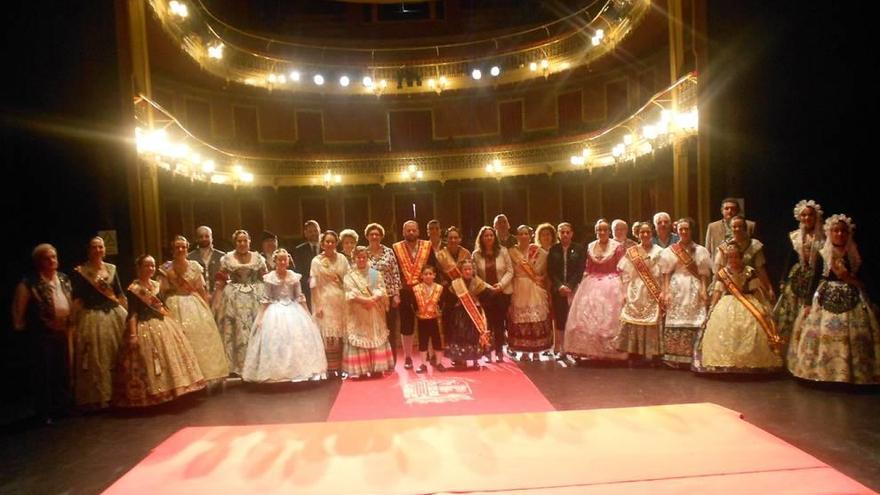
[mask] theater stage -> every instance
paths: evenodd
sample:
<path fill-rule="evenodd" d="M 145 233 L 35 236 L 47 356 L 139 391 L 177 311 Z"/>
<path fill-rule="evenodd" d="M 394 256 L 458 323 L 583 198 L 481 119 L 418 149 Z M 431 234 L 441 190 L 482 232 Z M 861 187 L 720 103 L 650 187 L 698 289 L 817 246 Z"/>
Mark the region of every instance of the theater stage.
<path fill-rule="evenodd" d="M 213 494 L 228 493 L 415 494 L 451 492 L 572 494 L 576 493 L 651 494 L 684 493 L 757 494 L 875 493 L 806 453 L 745 421 L 738 412 L 708 403 L 574 411 L 422 417 L 253 426 L 188 427 L 175 433 L 107 490 L 107 494 Z"/>

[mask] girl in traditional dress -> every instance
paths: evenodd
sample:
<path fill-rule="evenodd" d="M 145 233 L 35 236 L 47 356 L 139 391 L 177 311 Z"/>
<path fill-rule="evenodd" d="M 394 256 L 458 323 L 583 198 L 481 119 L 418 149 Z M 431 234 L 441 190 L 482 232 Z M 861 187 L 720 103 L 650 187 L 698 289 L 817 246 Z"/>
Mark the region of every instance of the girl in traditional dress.
<path fill-rule="evenodd" d="M 224 346 L 230 372 L 240 376 L 247 353 L 248 339 L 255 320 L 261 308 L 261 300 L 263 293 L 262 277 L 267 271 L 265 260 L 260 254 L 250 250 L 250 236 L 246 230 L 238 230 L 232 234 L 235 249 L 223 256 L 215 288 L 222 296 L 213 298 L 218 302 L 215 312 Z"/>
<path fill-rule="evenodd" d="M 354 266 L 353 253 L 354 249 L 357 245 L 359 238 L 358 234 L 352 229 L 344 229 L 339 234 L 339 243 L 338 248 L 341 254 L 343 254 L 349 262 L 350 266 Z"/>
<path fill-rule="evenodd" d="M 158 271 L 161 292 L 166 305 L 172 317 L 181 324 L 197 359 L 205 380 L 209 382 L 220 382 L 229 375 L 228 363 L 219 330 L 209 307 L 203 269 L 197 261 L 187 259 L 189 244 L 184 236 L 176 236 L 172 243 L 173 261 L 165 262 Z"/>
<path fill-rule="evenodd" d="M 662 251 L 660 259 L 660 269 L 663 274 L 663 299 L 666 310 L 665 319 L 661 333 L 661 348 L 663 352 L 663 360 L 667 365 L 678 368 L 689 367 L 693 360 L 694 343 L 698 332 L 706 320 L 708 295 L 706 289 L 711 271 L 712 263 L 709 253 L 704 247 L 696 244 L 692 239 L 695 223 L 692 218 L 684 218 L 676 222 L 679 240 Z"/>
<path fill-rule="evenodd" d="M 747 222 L 743 215 L 736 215 L 729 220 L 732 232 L 732 238 L 722 243 L 717 253 L 710 253 L 714 258 L 714 270 L 713 274 L 718 272 L 725 264 L 723 248 L 725 244 L 736 246 L 740 251 L 743 264 L 754 269 L 762 285 L 763 290 L 769 301 L 775 300 L 775 294 L 766 269 L 766 262 L 763 250 L 763 244 L 758 240 L 750 237 Z"/>
<path fill-rule="evenodd" d="M 358 246 L 353 251 L 355 266 L 344 275 L 345 303 L 345 348 L 342 361 L 342 369 L 351 378 L 382 376 L 385 372 L 393 369 L 394 360 L 388 340 L 389 334 L 385 318 L 385 313 L 388 301 L 383 278 L 379 272 L 369 266 L 367 247 Z"/>
<path fill-rule="evenodd" d="M 722 247 L 726 264 L 716 274 L 710 312 L 705 329 L 701 331 L 697 340 L 692 368 L 695 372 L 708 373 L 751 373 L 774 372 L 782 370 L 781 347 L 782 342 L 770 314 L 770 308 L 756 269 L 744 263 L 739 248 L 733 244 L 726 244 Z"/>
<path fill-rule="evenodd" d="M 312 259 L 310 274 L 310 285 L 312 297 L 312 313 L 321 332 L 329 371 L 334 372 L 338 377 L 342 368 L 343 348 L 346 326 L 345 321 L 346 311 L 346 296 L 343 282 L 345 275 L 349 270 L 349 261 L 335 250 L 339 239 L 337 235 L 333 230 L 327 230 L 321 236 L 320 240 L 322 253 Z"/>
<path fill-rule="evenodd" d="M 446 356 L 458 367 L 462 365 L 467 366 L 467 361 L 473 361 L 473 368 L 480 368 L 479 359 L 489 351 L 491 339 L 486 317 L 480 304 L 479 297 L 489 286 L 475 274 L 473 260 L 466 259 L 459 262 L 458 267 L 461 277 L 452 281 L 443 296 L 444 328 L 446 332 Z"/>
<path fill-rule="evenodd" d="M 272 255 L 276 269 L 263 276 L 264 289 L 263 306 L 256 320 L 249 341 L 247 355 L 242 373 L 242 380 L 250 382 L 294 382 L 326 378 L 327 363 L 320 331 L 308 311 L 300 283 L 301 275 L 288 269 L 292 262 L 290 254 L 284 249 L 277 249 Z"/>
<path fill-rule="evenodd" d="M 104 262 L 105 246 L 102 238 L 96 236 L 90 240 L 88 250 L 88 261 L 74 268 L 74 273 L 71 279 L 72 291 L 77 319 L 75 334 L 74 383 L 74 393 L 76 405 L 89 410 L 108 406 L 112 398 L 113 388 L 112 372 L 117 360 L 117 354 L 125 329 L 127 302 L 115 266 Z"/>
<path fill-rule="evenodd" d="M 513 267 L 507 248 L 500 244 L 494 228 L 485 226 L 480 229 L 472 256 L 477 275 L 487 284 L 487 289 L 481 296 L 481 302 L 487 318 L 489 327 L 492 332 L 492 340 L 496 362 L 503 362 L 503 348 L 506 342 L 505 334 L 507 323 L 507 315 L 512 291 Z"/>
<path fill-rule="evenodd" d="M 627 354 L 616 349 L 616 340 L 620 332 L 620 316 L 624 300 L 624 292 L 617 266 L 625 251 L 623 245 L 611 238 L 610 224 L 604 219 L 599 219 L 595 225 L 597 240 L 588 244 L 585 276 L 574 296 L 565 330 L 564 344 L 565 352 L 577 358 L 612 360 L 626 360 Z"/>
<path fill-rule="evenodd" d="M 617 345 L 618 349 L 629 354 L 631 358 L 636 356 L 652 363 L 659 358 L 661 353 L 660 342 L 661 295 L 662 285 L 659 261 L 663 249 L 653 243 L 653 230 L 650 222 L 637 222 L 634 227 L 641 244 L 627 248 L 625 256 L 618 263 L 625 292 L 626 300 L 620 315 L 621 330 Z"/>
<path fill-rule="evenodd" d="M 797 343 L 790 339 L 795 321 L 803 309 L 811 305 L 812 295 L 815 290 L 817 258 L 826 238 L 822 229 L 823 213 L 821 205 L 812 200 L 801 200 L 794 208 L 794 215 L 799 224 L 799 228 L 789 233 L 789 238 L 792 248 L 789 253 L 783 278 L 779 288 L 780 297 L 774 309 L 774 314 L 780 334 L 785 339 L 790 341 L 790 347 L 797 347 Z"/>
<path fill-rule="evenodd" d="M 807 380 L 861 384 L 880 384 L 880 326 L 863 290 L 863 284 L 857 275 L 862 260 L 855 242 L 851 237 L 856 226 L 847 215 L 839 214 L 831 216 L 824 224 L 826 241 L 820 252 L 819 263 L 816 268 L 821 278 L 812 300 L 812 305 L 804 310 L 795 322 L 792 341 L 798 344 L 789 348 L 788 368 L 794 376 Z"/>
<path fill-rule="evenodd" d="M 537 353 L 548 350 L 552 347 L 552 323 L 550 318 L 549 295 L 546 288 L 548 284 L 547 273 L 547 251 L 536 244 L 531 244 L 532 229 L 524 224 L 517 228 L 516 235 L 518 243 L 508 251 L 514 266 L 513 289 L 509 313 L 508 342 L 510 350 L 522 352 L 521 360 L 539 360 Z"/>
<path fill-rule="evenodd" d="M 151 279 L 156 271 L 155 259 L 148 255 L 141 255 L 137 260 L 138 277 L 127 289 L 130 305 L 126 334 L 119 351 L 119 359 L 115 376 L 113 405 L 123 407 L 137 407 L 150 406 L 169 401 L 188 393 L 204 388 L 206 384 L 196 357 L 180 323 L 170 316 L 170 312 L 160 299 L 160 283 Z"/>

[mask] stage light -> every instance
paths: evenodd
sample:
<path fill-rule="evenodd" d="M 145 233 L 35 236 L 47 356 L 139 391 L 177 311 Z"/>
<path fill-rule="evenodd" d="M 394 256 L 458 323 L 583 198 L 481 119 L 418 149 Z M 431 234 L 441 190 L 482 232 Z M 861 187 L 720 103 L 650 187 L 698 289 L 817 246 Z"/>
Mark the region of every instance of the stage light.
<path fill-rule="evenodd" d="M 597 46 L 599 45 L 601 41 L 598 37 L 594 36 L 591 39 L 591 43 L 593 46 Z"/>
<path fill-rule="evenodd" d="M 281 74 L 280 74 L 278 75 L 277 76 L 277 82 L 280 84 L 286 84 L 287 80 L 287 78 L 285 75 Z"/>
<path fill-rule="evenodd" d="M 277 79 L 276 75 L 274 73 L 269 75 L 267 79 L 269 83 L 275 83 Z"/>
<path fill-rule="evenodd" d="M 572 165 L 577 166 L 581 166 L 585 164 L 585 158 L 582 156 L 576 155 L 574 155 L 570 157 L 570 161 Z"/>
<path fill-rule="evenodd" d="M 541 68 L 545 70 L 549 68 L 549 62 L 547 59 L 543 59 L 541 62 Z"/>
<path fill-rule="evenodd" d="M 289 77 L 292 82 L 299 82 L 301 77 L 300 72 L 299 72 L 295 70 L 289 73 Z"/>
<path fill-rule="evenodd" d="M 172 0 L 169 4 L 169 9 L 171 13 L 178 16 L 182 18 L 188 17 L 188 9 L 186 5 L 182 3 L 175 0 Z"/>
<path fill-rule="evenodd" d="M 208 57 L 213 59 L 218 60 L 223 58 L 224 43 L 217 43 L 217 44 L 209 45 L 207 51 L 208 49 Z"/>
<path fill-rule="evenodd" d="M 493 77 L 497 77 L 500 73 L 501 71 L 499 67 L 498 66 L 494 66 L 490 68 L 490 73 Z"/>
<path fill-rule="evenodd" d="M 435 79 L 431 78 L 427 80 L 427 83 L 429 88 L 431 89 L 435 89 L 436 87 L 436 83 Z"/>
<path fill-rule="evenodd" d="M 623 140 L 624 144 L 628 146 L 632 144 L 634 140 L 633 135 L 631 134 L 626 134 L 625 136 L 624 134 Z"/>
<path fill-rule="evenodd" d="M 480 69 L 473 69 L 471 73 L 471 77 L 475 80 L 480 80 L 482 76 L 482 73 Z"/>
<path fill-rule="evenodd" d="M 379 86 L 380 88 L 385 89 L 387 86 L 387 80 L 383 79 L 381 80 L 380 81 Z"/>
<path fill-rule="evenodd" d="M 254 175 L 252 173 L 248 172 L 242 172 L 240 175 L 242 181 L 246 183 L 253 183 L 254 179 Z"/>
<path fill-rule="evenodd" d="M 529 70 L 532 71 L 532 72 L 537 71 L 538 66 L 537 62 L 531 62 L 529 65 Z"/>
<path fill-rule="evenodd" d="M 202 171 L 207 174 L 210 174 L 214 172 L 216 168 L 215 162 L 212 160 L 205 160 L 202 164 Z"/>
<path fill-rule="evenodd" d="M 621 143 L 621 144 L 616 145 L 612 150 L 612 154 L 615 158 L 619 157 L 624 153 L 625 149 L 625 145 Z"/>
<path fill-rule="evenodd" d="M 324 84 L 324 78 L 321 74 L 318 74 L 314 75 L 313 80 L 314 84 L 320 86 Z"/>
<path fill-rule="evenodd" d="M 339 84 L 343 87 L 345 87 L 349 86 L 350 82 L 350 78 L 348 76 L 344 75 L 342 76 L 341 76 L 339 80 Z"/>
<path fill-rule="evenodd" d="M 212 175 L 210 179 L 211 183 L 221 184 L 225 183 L 227 181 L 227 177 L 223 175 Z"/>
<path fill-rule="evenodd" d="M 643 127 L 643 135 L 646 139 L 651 140 L 656 138 L 658 134 L 657 129 L 654 125 L 647 125 Z"/>
<path fill-rule="evenodd" d="M 369 89 L 372 89 L 374 85 L 372 78 L 369 76 L 365 76 L 362 78 L 362 82 L 363 86 Z"/>
<path fill-rule="evenodd" d="M 588 147 L 584 147 L 581 154 L 583 158 L 587 159 L 591 156 L 592 152 L 590 148 Z"/>

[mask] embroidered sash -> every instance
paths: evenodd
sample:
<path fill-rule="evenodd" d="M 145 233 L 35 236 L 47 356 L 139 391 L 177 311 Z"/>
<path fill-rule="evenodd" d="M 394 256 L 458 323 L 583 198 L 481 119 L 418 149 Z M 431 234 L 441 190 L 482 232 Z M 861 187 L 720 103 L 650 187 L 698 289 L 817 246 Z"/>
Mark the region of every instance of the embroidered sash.
<path fill-rule="evenodd" d="M 508 251 L 512 261 L 520 267 L 534 283 L 542 287 L 544 283 L 529 261 L 536 259 L 538 254 L 538 246 L 534 245 L 530 245 L 525 257 L 517 247 L 511 248 Z"/>
<path fill-rule="evenodd" d="M 82 265 L 81 265 L 74 268 L 74 270 L 82 276 L 95 290 L 108 299 L 119 305 L 122 305 L 120 299 L 114 292 L 108 282 L 102 279 L 94 279 L 87 274 Z M 113 275 L 108 271 L 108 275 L 112 281 Z"/>
<path fill-rule="evenodd" d="M 179 274 L 174 268 L 173 264 L 169 263 L 158 269 L 168 280 L 171 284 L 189 293 L 198 293 L 198 290 L 185 278 L 185 274 L 183 275 Z"/>
<path fill-rule="evenodd" d="M 489 331 L 485 315 L 480 308 L 469 291 L 464 279 L 460 278 L 452 282 L 451 287 L 454 293 L 461 301 L 462 305 L 472 322 L 478 330 L 480 345 L 485 348 L 489 346 Z M 484 288 L 484 284 L 477 287 L 480 291 Z"/>
<path fill-rule="evenodd" d="M 431 291 L 430 294 L 426 294 L 427 287 L 422 282 L 413 288 L 418 310 L 416 315 L 421 319 L 434 319 L 439 317 L 439 301 L 443 291 L 443 287 L 435 283 L 430 286 Z"/>
<path fill-rule="evenodd" d="M 643 255 L 638 246 L 628 248 L 626 253 L 628 258 L 635 268 L 652 298 L 659 303 L 661 307 L 665 306 L 661 297 L 661 287 L 652 275 Z"/>
<path fill-rule="evenodd" d="M 417 250 L 414 260 L 411 256 L 406 241 L 401 241 L 394 244 L 393 248 L 400 262 L 400 268 L 406 283 L 410 288 L 420 282 L 421 269 L 427 261 L 432 250 L 430 241 L 417 240 Z"/>
<path fill-rule="evenodd" d="M 678 242 L 670 246 L 671 251 L 673 252 L 691 274 L 695 277 L 699 279 L 701 278 L 694 258 L 690 255 L 686 249 L 682 247 Z"/>
<path fill-rule="evenodd" d="M 725 268 L 721 268 L 717 273 L 717 277 L 725 286 L 730 294 L 731 294 L 753 315 L 763 330 L 773 351 L 778 354 L 781 354 L 783 341 L 778 332 L 774 321 L 770 318 L 751 301 L 747 299 Z"/>
<path fill-rule="evenodd" d="M 467 251 L 463 248 L 459 248 L 459 255 L 458 259 L 454 259 L 448 249 L 449 248 L 443 248 L 438 251 L 435 254 L 438 263 L 448 277 L 452 280 L 460 278 L 461 276 L 460 270 L 458 269 L 457 262 L 467 257 Z"/>
<path fill-rule="evenodd" d="M 148 307 L 156 313 L 164 317 L 170 316 L 170 313 L 162 302 L 151 290 L 144 287 L 135 281 L 131 283 L 128 289 L 131 292 Z"/>

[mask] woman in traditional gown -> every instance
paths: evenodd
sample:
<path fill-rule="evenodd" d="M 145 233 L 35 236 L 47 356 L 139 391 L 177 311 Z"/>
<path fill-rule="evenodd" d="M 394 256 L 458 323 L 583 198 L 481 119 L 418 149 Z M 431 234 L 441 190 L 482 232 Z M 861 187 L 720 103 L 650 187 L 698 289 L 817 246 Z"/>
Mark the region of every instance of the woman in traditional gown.
<path fill-rule="evenodd" d="M 75 333 L 75 352 L 73 373 L 75 402 L 77 406 L 88 409 L 107 407 L 112 399 L 113 387 L 112 371 L 117 361 L 117 354 L 125 329 L 127 302 L 115 266 L 104 262 L 105 246 L 103 239 L 96 236 L 90 240 L 88 250 L 88 261 L 74 268 L 74 273 L 71 278 L 72 291 L 77 319 Z"/>
<path fill-rule="evenodd" d="M 229 375 L 229 368 L 219 330 L 209 307 L 203 269 L 197 261 L 187 259 L 189 244 L 184 236 L 175 236 L 172 245 L 173 261 L 166 261 L 158 271 L 161 292 L 166 305 L 172 317 L 181 324 L 198 361 L 199 366 L 206 381 L 210 383 L 222 381 Z"/>
<path fill-rule="evenodd" d="M 662 286 L 659 262 L 663 249 L 653 243 L 653 228 L 650 222 L 637 222 L 634 227 L 641 244 L 626 249 L 626 254 L 618 263 L 626 297 L 625 303 L 620 314 L 621 331 L 616 345 L 619 350 L 628 353 L 631 358 L 637 357 L 649 362 L 655 362 L 661 356 L 660 339 L 661 298 Z"/>
<path fill-rule="evenodd" d="M 224 346 L 230 372 L 240 376 L 246 355 L 249 336 L 255 320 L 261 308 L 261 300 L 263 293 L 262 277 L 267 271 L 265 260 L 260 254 L 250 250 L 250 236 L 247 231 L 237 230 L 233 235 L 235 249 L 222 256 L 215 289 L 222 297 L 213 297 L 218 303 L 215 312 Z"/>
<path fill-rule="evenodd" d="M 775 372 L 782 369 L 781 348 L 782 343 L 770 313 L 770 308 L 756 269 L 744 264 L 740 250 L 736 245 L 727 244 L 722 247 L 726 265 L 716 272 L 710 312 L 705 329 L 700 331 L 697 341 L 692 369 L 701 373 L 760 373 Z"/>
<path fill-rule="evenodd" d="M 779 299 L 774 309 L 774 315 L 781 336 L 789 342 L 790 347 L 797 347 L 797 343 L 791 340 L 794 323 L 803 309 L 811 305 L 812 295 L 815 290 L 817 258 L 826 238 L 822 229 L 823 213 L 821 205 L 812 200 L 801 200 L 794 208 L 794 215 L 799 224 L 799 228 L 789 233 L 789 239 L 792 248 L 789 252 L 783 277 L 779 287 Z"/>
<path fill-rule="evenodd" d="M 684 218 L 676 222 L 679 240 L 663 250 L 660 259 L 660 269 L 663 276 L 663 299 L 666 310 L 665 318 L 661 332 L 661 348 L 663 352 L 663 360 L 668 366 L 679 368 L 689 368 L 693 360 L 694 343 L 699 330 L 706 321 L 708 296 L 706 289 L 711 271 L 712 263 L 709 253 L 704 247 L 694 243 L 692 239 L 695 223 L 692 218 Z"/>
<path fill-rule="evenodd" d="M 288 269 L 292 262 L 290 254 L 284 249 L 277 249 L 272 256 L 276 268 L 263 276 L 264 289 L 263 306 L 255 322 L 248 346 L 247 355 L 242 373 L 242 380 L 249 382 L 296 382 L 326 378 L 327 363 L 320 331 L 308 311 L 300 283 L 301 275 Z"/>
<path fill-rule="evenodd" d="M 607 360 L 626 360 L 627 354 L 616 349 L 616 340 L 620 332 L 620 316 L 624 300 L 624 292 L 617 266 L 625 251 L 623 245 L 611 238 L 610 226 L 606 219 L 599 219 L 595 225 L 597 240 L 588 244 L 585 276 L 574 296 L 566 325 L 564 341 L 565 352 L 577 358 Z"/>
<path fill-rule="evenodd" d="M 196 357 L 180 323 L 170 316 L 170 312 L 160 299 L 160 283 L 151 279 L 157 270 L 153 256 L 144 255 L 137 258 L 138 277 L 127 289 L 130 305 L 126 333 L 119 351 L 119 360 L 115 374 L 113 405 L 123 407 L 137 407 L 150 406 L 169 401 L 188 393 L 204 388 L 206 384 Z"/>
<path fill-rule="evenodd" d="M 762 243 L 758 240 L 750 237 L 746 220 L 743 215 L 735 215 L 730 221 L 733 237 L 723 242 L 717 253 L 710 253 L 714 258 L 714 270 L 713 275 L 726 264 L 724 257 L 723 245 L 727 244 L 736 246 L 740 251 L 743 264 L 754 269 L 762 285 L 762 289 L 769 301 L 775 301 L 775 294 L 766 269 L 766 262 Z"/>
<path fill-rule="evenodd" d="M 352 229 L 344 229 L 339 234 L 339 242 L 338 249 L 340 253 L 344 255 L 349 262 L 350 266 L 354 266 L 353 253 L 354 249 L 357 245 L 359 238 L 358 234 Z"/>
<path fill-rule="evenodd" d="M 478 298 L 487 288 L 487 284 L 475 274 L 474 264 L 472 260 L 466 258 L 457 264 L 461 276 L 450 283 L 443 296 L 444 329 L 446 333 L 446 357 L 451 359 L 455 367 L 467 366 L 467 361 L 473 361 L 473 368 L 480 368 L 479 361 L 490 349 L 491 338 L 485 315 Z"/>
<path fill-rule="evenodd" d="M 345 330 L 346 301 L 343 280 L 349 269 L 349 261 L 335 250 L 339 239 L 337 235 L 333 230 L 327 230 L 322 234 L 320 239 L 322 252 L 311 261 L 310 282 L 312 298 L 312 313 L 321 332 L 329 371 L 339 375 L 342 368 L 342 364 Z"/>
<path fill-rule="evenodd" d="M 506 342 L 505 334 L 507 325 L 507 317 L 512 291 L 513 267 L 507 248 L 500 244 L 494 228 L 485 226 L 480 229 L 472 256 L 477 275 L 487 284 L 487 290 L 481 294 L 481 303 L 486 315 L 489 327 L 492 333 L 492 341 L 496 362 L 503 362 L 503 348 Z"/>
<path fill-rule="evenodd" d="M 389 304 L 386 310 L 386 323 L 390 332 L 389 341 L 396 361 L 397 342 L 399 341 L 399 331 L 397 327 L 397 308 L 400 303 L 400 296 L 401 278 L 396 256 L 391 248 L 382 244 L 385 233 L 384 227 L 377 223 L 370 223 L 365 229 L 364 234 L 368 242 L 368 258 L 370 266 L 381 274 L 385 283 L 385 288 L 389 298 Z"/>
<path fill-rule="evenodd" d="M 345 348 L 342 361 L 342 370 L 351 378 L 379 376 L 393 369 L 394 361 L 388 339 L 389 331 L 386 324 L 385 313 L 389 301 L 384 285 L 384 280 L 380 273 L 369 266 L 369 256 L 366 247 L 358 246 L 353 251 L 355 266 L 344 276 L 345 302 Z"/>
<path fill-rule="evenodd" d="M 842 214 L 830 216 L 824 225 L 826 241 L 820 252 L 819 263 L 816 268 L 821 278 L 812 300 L 812 305 L 804 310 L 795 322 L 792 341 L 798 344 L 789 348 L 788 368 L 794 376 L 807 380 L 861 384 L 880 384 L 880 326 L 863 289 L 863 283 L 857 276 L 862 260 L 855 242 L 852 238 L 855 225 L 850 218 Z"/>
<path fill-rule="evenodd" d="M 513 288 L 509 312 L 508 341 L 510 350 L 523 353 L 521 358 L 529 361 L 539 359 L 537 353 L 550 349 L 552 345 L 552 322 L 550 318 L 549 296 L 546 288 L 548 284 L 547 273 L 547 251 L 536 244 L 531 244 L 532 229 L 524 224 L 517 228 L 516 235 L 518 244 L 508 250 L 514 267 Z"/>

